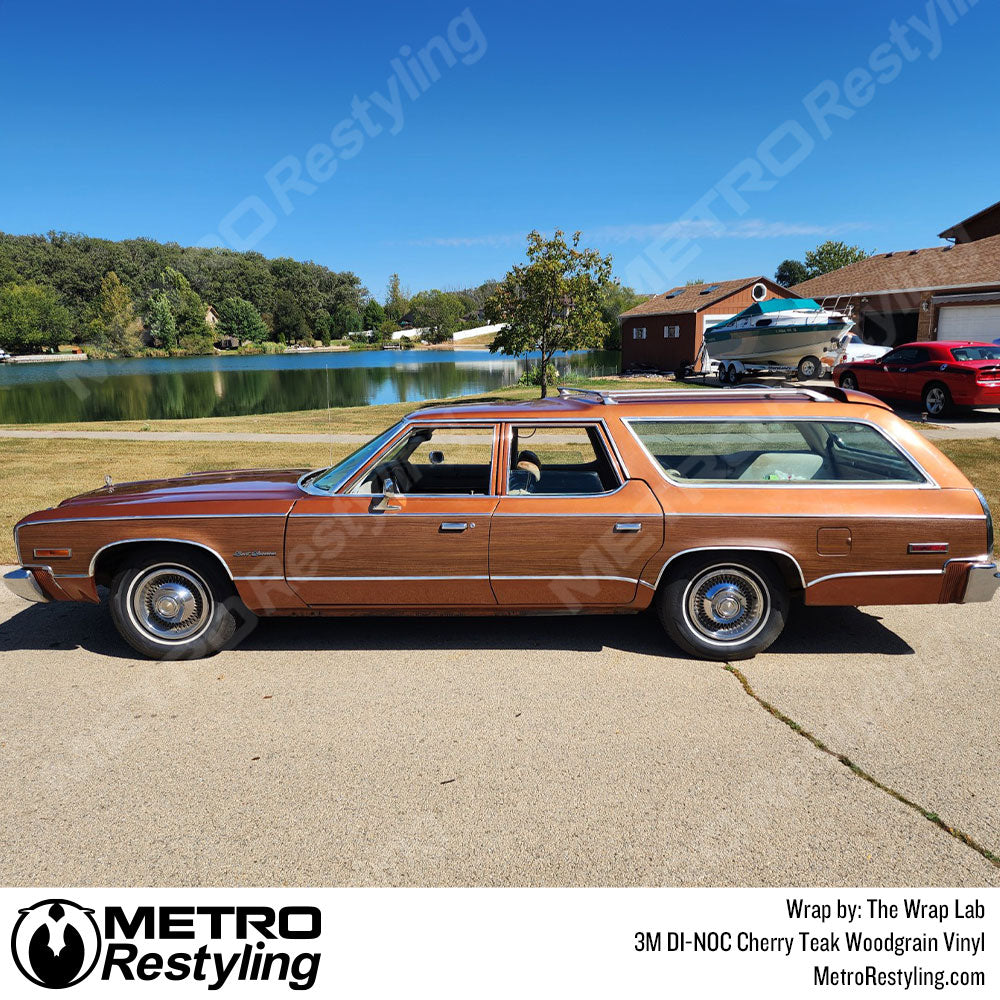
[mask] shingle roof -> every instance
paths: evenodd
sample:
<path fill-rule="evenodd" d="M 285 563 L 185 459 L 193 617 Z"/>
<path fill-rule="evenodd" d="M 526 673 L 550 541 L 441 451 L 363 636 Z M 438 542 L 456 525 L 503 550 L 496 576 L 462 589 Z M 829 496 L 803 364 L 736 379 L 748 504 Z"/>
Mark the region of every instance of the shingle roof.
<path fill-rule="evenodd" d="M 856 263 L 798 284 L 791 289 L 797 295 L 820 299 L 828 296 L 906 290 L 920 290 L 985 285 L 1000 285 L 1000 235 L 968 243 L 909 251 L 876 254 Z"/>
<path fill-rule="evenodd" d="M 760 276 L 719 282 L 703 282 L 698 284 L 677 286 L 664 293 L 656 295 L 623 313 L 623 317 L 697 312 L 757 282 L 767 280 Z"/>

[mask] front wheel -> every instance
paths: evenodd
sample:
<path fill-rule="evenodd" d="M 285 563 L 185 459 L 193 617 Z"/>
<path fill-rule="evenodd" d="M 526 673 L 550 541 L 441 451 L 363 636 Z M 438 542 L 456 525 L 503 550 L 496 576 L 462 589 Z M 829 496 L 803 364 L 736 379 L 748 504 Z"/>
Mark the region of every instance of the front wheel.
<path fill-rule="evenodd" d="M 256 617 L 244 607 L 227 576 L 215 560 L 198 552 L 160 547 L 149 547 L 139 552 L 117 571 L 111 583 L 110 607 L 114 624 L 125 641 L 144 656 L 160 660 L 186 660 L 209 656 L 244 637 L 256 623 Z"/>
<path fill-rule="evenodd" d="M 729 557 L 720 552 L 684 561 L 658 593 L 656 601 L 660 620 L 671 639 L 684 651 L 697 658 L 720 661 L 747 659 L 767 649 L 780 635 L 787 619 L 789 603 L 787 587 L 780 573 L 771 561 L 760 556 L 739 554 Z"/>
<path fill-rule="evenodd" d="M 857 390 L 859 386 L 857 378 L 852 372 L 845 372 L 840 379 L 840 387 L 846 390 Z"/>

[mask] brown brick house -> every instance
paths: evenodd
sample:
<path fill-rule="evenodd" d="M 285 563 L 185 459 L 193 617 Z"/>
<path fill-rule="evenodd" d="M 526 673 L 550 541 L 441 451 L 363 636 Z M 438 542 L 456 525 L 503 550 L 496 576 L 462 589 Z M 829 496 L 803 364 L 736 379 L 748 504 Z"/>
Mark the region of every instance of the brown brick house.
<path fill-rule="evenodd" d="M 646 300 L 621 315 L 622 357 L 622 371 L 638 367 L 649 367 L 669 372 L 694 362 L 701 347 L 703 334 L 706 329 L 735 315 L 755 302 L 767 299 L 791 297 L 787 289 L 765 276 L 679 286 Z"/>
<path fill-rule="evenodd" d="M 791 291 L 796 295 L 813 298 L 824 305 L 848 311 L 857 324 L 855 331 L 870 343 L 892 345 L 918 339 L 953 339 L 992 340 L 1000 338 L 1000 202 L 942 232 L 940 237 L 955 240 L 952 245 L 876 254 L 864 260 L 797 285 Z"/>

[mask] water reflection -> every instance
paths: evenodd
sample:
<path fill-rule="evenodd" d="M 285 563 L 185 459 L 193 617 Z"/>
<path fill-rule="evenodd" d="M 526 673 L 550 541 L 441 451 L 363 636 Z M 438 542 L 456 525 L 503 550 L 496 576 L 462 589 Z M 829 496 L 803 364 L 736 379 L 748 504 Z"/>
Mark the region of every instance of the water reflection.
<path fill-rule="evenodd" d="M 486 391 L 516 382 L 526 363 L 524 359 L 503 359 L 485 352 L 370 352 L 237 358 L 152 359 L 110 362 L 79 362 L 0 366 L 0 423 L 24 423 L 226 416 L 320 408 L 330 404 L 336 407 L 423 400 Z M 562 374 L 595 375 L 617 372 L 619 364 L 617 352 L 582 352 L 558 357 L 557 364 Z"/>

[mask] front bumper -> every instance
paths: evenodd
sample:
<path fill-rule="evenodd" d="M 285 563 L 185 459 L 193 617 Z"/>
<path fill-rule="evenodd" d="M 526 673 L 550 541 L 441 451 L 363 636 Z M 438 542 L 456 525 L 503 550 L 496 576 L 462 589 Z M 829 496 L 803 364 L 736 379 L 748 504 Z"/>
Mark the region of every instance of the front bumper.
<path fill-rule="evenodd" d="M 989 602 L 1000 587 L 1000 574 L 996 563 L 978 563 L 971 566 L 968 571 L 966 587 L 961 603 Z"/>
<path fill-rule="evenodd" d="M 4 574 L 3 581 L 9 591 L 21 598 L 30 602 L 41 603 L 50 601 L 48 595 L 44 592 L 31 571 L 21 568 Z"/>

